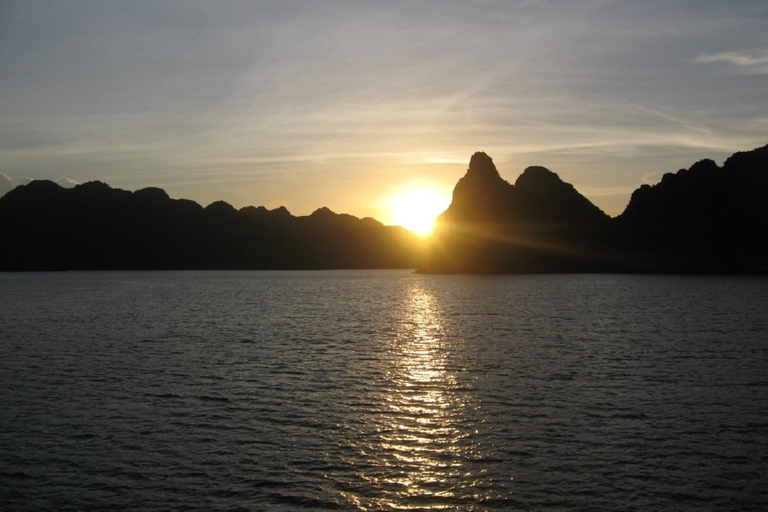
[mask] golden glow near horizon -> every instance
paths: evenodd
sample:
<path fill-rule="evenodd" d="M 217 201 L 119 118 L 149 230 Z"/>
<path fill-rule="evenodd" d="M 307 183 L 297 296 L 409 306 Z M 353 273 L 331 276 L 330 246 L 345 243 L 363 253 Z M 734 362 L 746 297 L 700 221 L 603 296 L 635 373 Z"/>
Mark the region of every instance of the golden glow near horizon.
<path fill-rule="evenodd" d="M 433 230 L 435 221 L 440 214 L 448 208 L 451 198 L 432 188 L 416 188 L 411 189 L 391 198 L 390 202 L 392 210 L 391 219 L 393 224 L 399 225 L 416 233 L 421 236 L 427 236 Z"/>

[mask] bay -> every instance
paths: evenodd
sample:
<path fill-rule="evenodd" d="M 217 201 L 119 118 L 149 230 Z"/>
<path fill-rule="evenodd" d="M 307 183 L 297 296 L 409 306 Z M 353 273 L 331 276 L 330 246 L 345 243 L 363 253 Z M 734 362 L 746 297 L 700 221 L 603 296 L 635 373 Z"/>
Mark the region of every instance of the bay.
<path fill-rule="evenodd" d="M 674 510 L 765 510 L 768 506 L 768 279 L 762 277 L 589 275 L 444 276 L 389 271 L 256 272 L 88 272 L 0 274 L 0 505 L 3 510 Z"/>

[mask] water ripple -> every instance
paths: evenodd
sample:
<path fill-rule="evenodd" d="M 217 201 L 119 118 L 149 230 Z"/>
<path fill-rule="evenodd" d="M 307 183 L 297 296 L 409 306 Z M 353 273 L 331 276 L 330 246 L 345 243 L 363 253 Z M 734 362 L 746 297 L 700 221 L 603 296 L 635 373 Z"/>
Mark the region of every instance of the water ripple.
<path fill-rule="evenodd" d="M 768 283 L 765 279 L 630 276 L 419 276 L 399 271 L 351 272 L 84 273 L 0 275 L 0 411 L 0 507 L 4 510 L 297 510 L 626 510 L 681 509 L 768 510 L 768 381 L 764 378 L 768 360 Z"/>

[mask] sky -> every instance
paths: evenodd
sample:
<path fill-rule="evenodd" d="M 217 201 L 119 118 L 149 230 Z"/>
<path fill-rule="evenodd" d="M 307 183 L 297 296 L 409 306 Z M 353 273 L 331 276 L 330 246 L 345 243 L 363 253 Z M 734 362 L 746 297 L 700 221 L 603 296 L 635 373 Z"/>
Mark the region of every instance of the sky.
<path fill-rule="evenodd" d="M 164 188 L 171 197 L 192 199 L 204 206 L 221 199 L 235 206 L 287 207 L 294 215 L 306 215 L 321 207 L 393 224 L 392 198 L 416 188 L 432 189 L 448 198 L 475 151 L 491 155 L 503 178 L 513 183 L 528 165 L 547 166 L 611 216 L 622 212 L 635 188 L 708 157 L 721 164 L 730 154 L 768 144 L 768 4 L 763 0 L 601 0 L 559 1 L 537 0 L 390 0 L 218 1 L 0 0 L 0 193 L 31 179 L 50 179 L 66 185 L 98 180 L 120 189 Z"/>

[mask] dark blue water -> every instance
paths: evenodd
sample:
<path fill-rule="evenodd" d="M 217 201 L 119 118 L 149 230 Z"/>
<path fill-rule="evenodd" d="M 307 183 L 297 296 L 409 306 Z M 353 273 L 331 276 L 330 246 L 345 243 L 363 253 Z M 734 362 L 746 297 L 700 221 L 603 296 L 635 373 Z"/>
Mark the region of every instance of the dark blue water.
<path fill-rule="evenodd" d="M 191 272 L 0 274 L 0 510 L 33 510 L 768 510 L 768 280 L 764 278 L 595 275 L 521 276 L 423 276 L 404 271 L 335 271 L 327 272 Z"/>

